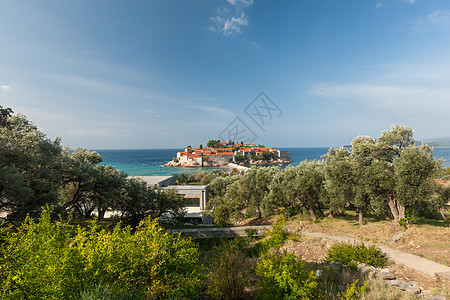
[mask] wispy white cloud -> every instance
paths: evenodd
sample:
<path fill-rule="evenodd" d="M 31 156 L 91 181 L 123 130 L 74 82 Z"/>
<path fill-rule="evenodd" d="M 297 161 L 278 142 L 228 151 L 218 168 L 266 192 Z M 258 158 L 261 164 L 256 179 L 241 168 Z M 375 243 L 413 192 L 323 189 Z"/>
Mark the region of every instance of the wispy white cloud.
<path fill-rule="evenodd" d="M 146 109 L 142 112 L 144 113 L 156 115 L 160 113 L 159 112 L 151 109 Z"/>
<path fill-rule="evenodd" d="M 329 83 L 327 84 L 318 84 L 312 88 L 312 93 L 321 96 L 328 98 L 338 106 L 359 106 L 364 109 L 364 108 L 376 111 L 389 112 L 404 115 L 437 114 L 450 109 L 450 88 L 443 87 L 437 88 L 404 86 L 392 84 L 366 84 L 362 83 L 340 84 Z"/>
<path fill-rule="evenodd" d="M 230 36 L 242 33 L 242 27 L 246 26 L 248 25 L 248 21 L 245 15 L 242 11 L 241 16 L 237 17 L 233 17 L 230 19 L 224 21 L 221 31 L 225 36 Z"/>
<path fill-rule="evenodd" d="M 446 30 L 450 29 L 450 10 L 438 10 L 431 13 L 422 16 L 414 20 L 413 20 L 411 28 L 415 31 L 422 33 L 434 33 L 438 30 Z"/>
<path fill-rule="evenodd" d="M 229 118 L 233 117 L 234 113 L 226 109 L 214 106 L 202 105 L 193 105 L 195 106 L 190 106 L 191 109 L 197 110 L 209 113 L 209 114 L 213 114 L 218 117 L 225 118 Z"/>
<path fill-rule="evenodd" d="M 448 11 L 437 11 L 431 14 L 429 14 L 426 18 L 427 21 L 432 24 L 439 27 L 450 28 L 450 10 L 446 10 Z"/>
<path fill-rule="evenodd" d="M 249 22 L 247 17 L 244 12 L 245 9 L 249 7 L 253 4 L 253 0 L 226 0 L 232 7 L 222 7 L 217 9 L 217 15 L 213 17 L 210 17 L 210 26 L 207 28 L 211 31 L 220 33 L 224 36 L 234 36 L 243 33 L 243 28 L 247 26 Z"/>
<path fill-rule="evenodd" d="M 4 84 L 0 86 L 0 89 L 4 91 L 8 91 L 11 90 L 11 86 Z"/>
<path fill-rule="evenodd" d="M 227 2 L 234 6 L 238 6 L 241 5 L 245 7 L 251 6 L 253 4 L 254 0 L 227 0 Z"/>
<path fill-rule="evenodd" d="M 262 48 L 260 44 L 257 42 L 255 41 L 251 43 L 250 46 L 250 47 L 255 49 L 257 50 L 261 50 Z"/>
<path fill-rule="evenodd" d="M 376 5 L 376 9 L 377 8 L 383 7 L 386 2 L 386 7 L 388 7 L 392 5 L 392 4 L 396 2 L 401 3 L 414 4 L 418 1 L 416 0 L 397 0 L 393 1 L 387 0 L 379 0 Z"/>

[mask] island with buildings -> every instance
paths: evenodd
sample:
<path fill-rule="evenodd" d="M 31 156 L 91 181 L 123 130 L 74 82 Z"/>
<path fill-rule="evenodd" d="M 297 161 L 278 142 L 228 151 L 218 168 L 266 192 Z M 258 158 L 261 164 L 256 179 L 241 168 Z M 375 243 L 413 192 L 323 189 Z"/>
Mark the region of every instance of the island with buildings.
<path fill-rule="evenodd" d="M 227 166 L 228 164 L 245 165 L 268 164 L 291 163 L 291 157 L 289 152 L 284 150 L 279 150 L 272 147 L 267 147 L 263 145 L 256 145 L 252 143 L 235 143 L 232 141 L 226 142 L 222 142 L 219 140 L 210 140 L 204 148 L 201 144 L 197 149 L 189 146 L 184 149 L 184 151 L 177 153 L 177 157 L 163 166 L 176 167 L 218 167 Z"/>

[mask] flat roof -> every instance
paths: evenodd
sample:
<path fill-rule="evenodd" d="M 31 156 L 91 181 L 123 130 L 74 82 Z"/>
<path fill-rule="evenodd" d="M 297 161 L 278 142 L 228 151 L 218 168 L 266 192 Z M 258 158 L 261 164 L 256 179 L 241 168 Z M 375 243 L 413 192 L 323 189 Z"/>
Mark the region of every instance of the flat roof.
<path fill-rule="evenodd" d="M 146 182 L 149 186 L 159 185 L 160 183 L 172 178 L 176 176 L 175 175 L 171 175 L 169 176 L 127 176 L 130 178 L 140 178 Z"/>
<path fill-rule="evenodd" d="M 170 185 L 166 187 L 163 188 L 167 189 L 174 188 L 172 189 L 181 190 L 202 190 L 208 187 L 208 185 Z"/>

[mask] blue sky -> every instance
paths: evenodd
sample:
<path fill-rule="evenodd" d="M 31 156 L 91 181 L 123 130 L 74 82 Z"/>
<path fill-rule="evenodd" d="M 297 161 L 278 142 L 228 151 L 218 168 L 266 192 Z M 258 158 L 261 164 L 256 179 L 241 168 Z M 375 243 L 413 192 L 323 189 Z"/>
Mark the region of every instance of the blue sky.
<path fill-rule="evenodd" d="M 259 0 L 204 0 L 118 1 L 109 0 L 49 1 L 26 1 L 0 0 L 0 104 L 24 114 L 50 137 L 61 136 L 65 145 L 95 149 L 124 148 L 180 148 L 188 144 L 196 145 L 217 138 L 237 116 L 257 136 L 255 142 L 281 147 L 336 146 L 347 144 L 357 135 L 369 135 L 375 137 L 395 123 L 412 126 L 418 139 L 450 136 L 450 0 L 299 0 L 281 1 Z M 281 111 L 266 118 L 261 128 L 243 111 L 263 91 Z"/>

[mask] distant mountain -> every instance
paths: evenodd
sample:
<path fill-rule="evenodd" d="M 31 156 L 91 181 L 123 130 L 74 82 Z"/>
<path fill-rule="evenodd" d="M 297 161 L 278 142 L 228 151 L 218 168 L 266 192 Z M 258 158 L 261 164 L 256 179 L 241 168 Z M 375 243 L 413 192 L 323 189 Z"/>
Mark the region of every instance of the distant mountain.
<path fill-rule="evenodd" d="M 423 140 L 425 142 L 431 146 L 434 147 L 450 147 L 450 137 L 445 137 L 441 138 L 431 138 Z"/>

